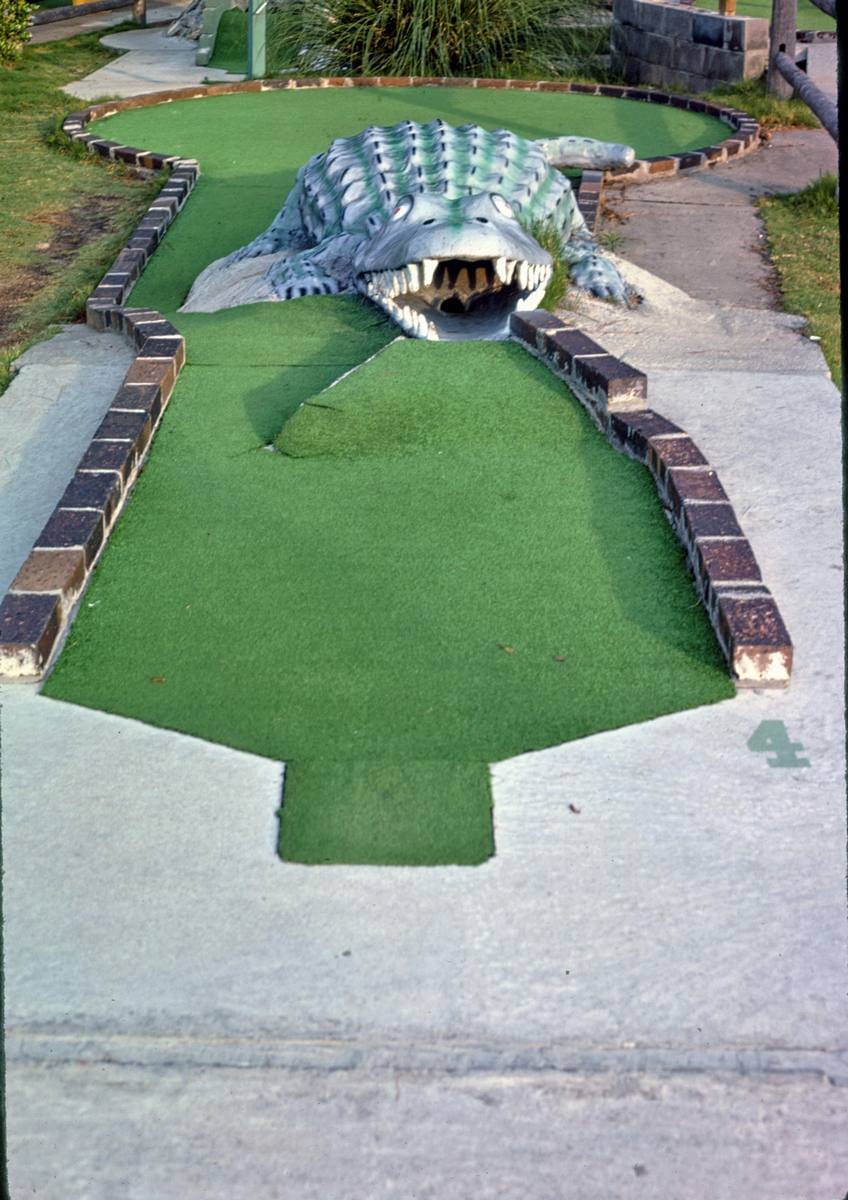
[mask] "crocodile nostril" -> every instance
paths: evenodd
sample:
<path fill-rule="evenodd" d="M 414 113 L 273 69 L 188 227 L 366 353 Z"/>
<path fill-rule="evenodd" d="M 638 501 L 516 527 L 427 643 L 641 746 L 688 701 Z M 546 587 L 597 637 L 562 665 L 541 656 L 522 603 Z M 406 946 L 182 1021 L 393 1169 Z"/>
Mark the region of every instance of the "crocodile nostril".
<path fill-rule="evenodd" d="M 422 221 L 421 224 L 423 226 L 431 225 L 436 222 L 434 218 L 430 218 Z"/>
<path fill-rule="evenodd" d="M 477 217 L 476 220 L 480 223 L 485 223 L 483 224 L 489 223 L 489 222 L 488 218 L 482 217 Z"/>

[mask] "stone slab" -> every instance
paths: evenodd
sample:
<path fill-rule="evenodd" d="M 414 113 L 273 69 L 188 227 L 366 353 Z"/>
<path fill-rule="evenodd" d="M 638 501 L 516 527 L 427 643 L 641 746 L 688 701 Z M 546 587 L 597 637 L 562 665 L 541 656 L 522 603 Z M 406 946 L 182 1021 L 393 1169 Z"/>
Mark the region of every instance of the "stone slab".
<path fill-rule="evenodd" d="M 621 256 L 697 298 L 719 304 L 773 309 L 777 299 L 775 274 L 764 256 L 764 230 L 751 198 L 769 193 L 797 190 L 826 172 L 837 172 L 837 146 L 824 130 L 792 130 L 778 133 L 754 155 L 695 174 L 621 190 L 608 187 L 605 192 L 606 215 L 602 214 L 600 231 L 610 230 L 622 236 Z"/>
<path fill-rule="evenodd" d="M 113 25 L 122 24 L 132 19 L 131 8 L 77 16 L 64 20 L 38 26 L 33 28 L 31 42 L 35 44 L 59 41 L 84 33 L 94 32 L 99 29 L 106 29 Z M 175 3 L 171 4 L 152 4 L 148 6 L 147 13 L 148 24 L 170 23 L 180 15 L 184 4 Z"/>
<path fill-rule="evenodd" d="M 615 1075 L 475 1072 L 469 1075 L 399 1071 L 281 1072 L 230 1068 L 188 1072 L 175 1064 L 152 1073 L 116 1063 L 90 1068 L 57 1063 L 48 1069 L 30 1063 L 13 1068 L 7 1082 L 11 1138 L 23 1151 L 10 1165 L 11 1195 L 53 1200 L 186 1200 L 258 1200 L 283 1196 L 298 1200 L 349 1200 L 379 1196 L 391 1200 L 558 1200 L 569 1194 L 585 1200 L 704 1199 L 832 1200 L 844 1192 L 848 1161 L 845 1140 L 831 1137 L 848 1115 L 848 1089 L 830 1087 L 814 1078 L 720 1078 L 696 1072 L 683 1079 L 654 1074 L 634 1079 Z"/>
<path fill-rule="evenodd" d="M 207 82 L 236 81 L 244 78 L 221 69 L 195 65 L 196 43 L 180 37 L 168 37 L 165 25 L 152 29 L 127 31 L 102 38 L 104 44 L 114 49 L 127 50 L 125 54 L 82 79 L 65 86 L 61 89 L 74 98 L 90 101 L 106 96 L 121 98 L 150 93 Z M 157 151 L 165 148 L 153 147 Z"/>
<path fill-rule="evenodd" d="M 71 325 L 53 339 L 36 344 L 17 360 L 18 373 L 0 399 L 0 420 L 3 426 L 3 451 L 0 457 L 0 594 L 5 592 L 73 476 L 76 466 L 132 362 L 132 352 L 120 335 L 95 333 L 83 325 Z"/>

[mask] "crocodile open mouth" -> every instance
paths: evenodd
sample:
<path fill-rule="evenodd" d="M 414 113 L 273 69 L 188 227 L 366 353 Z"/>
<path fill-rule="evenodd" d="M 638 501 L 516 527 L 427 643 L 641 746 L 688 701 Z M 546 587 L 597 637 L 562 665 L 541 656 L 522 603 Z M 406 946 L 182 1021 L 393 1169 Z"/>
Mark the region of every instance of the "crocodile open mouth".
<path fill-rule="evenodd" d="M 358 278 L 359 289 L 398 323 L 410 335 L 433 340 L 488 339 L 508 336 L 511 312 L 536 307 L 541 301 L 552 273 L 552 266 L 502 258 L 477 260 L 425 258 L 398 268 L 362 273 Z"/>

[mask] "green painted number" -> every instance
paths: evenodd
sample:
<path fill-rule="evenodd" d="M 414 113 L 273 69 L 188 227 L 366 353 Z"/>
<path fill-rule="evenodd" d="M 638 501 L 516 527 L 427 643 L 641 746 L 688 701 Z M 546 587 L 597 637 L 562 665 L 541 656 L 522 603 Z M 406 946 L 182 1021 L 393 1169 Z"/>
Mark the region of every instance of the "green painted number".
<path fill-rule="evenodd" d="M 794 768 L 811 766 L 808 759 L 799 757 L 797 752 L 803 750 L 803 744 L 790 741 L 783 721 L 762 721 L 748 740 L 747 745 L 750 750 L 757 752 L 769 752 L 776 756 L 767 759 L 768 767 Z"/>

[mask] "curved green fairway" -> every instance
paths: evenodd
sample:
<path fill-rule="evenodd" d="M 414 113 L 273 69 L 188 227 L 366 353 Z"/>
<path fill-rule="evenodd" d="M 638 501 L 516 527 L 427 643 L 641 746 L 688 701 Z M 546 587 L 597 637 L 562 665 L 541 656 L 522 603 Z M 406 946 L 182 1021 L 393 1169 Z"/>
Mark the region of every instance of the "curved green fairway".
<path fill-rule="evenodd" d="M 333 99 L 349 131 L 384 116 L 346 107 L 386 97 L 352 90 L 345 93 L 292 93 L 270 144 L 265 130 L 239 173 L 239 149 L 219 99 L 127 113 L 110 136 L 199 157 L 206 174 L 134 292 L 133 301 L 167 310 L 187 334 L 188 361 L 137 489 L 107 549 L 45 693 L 287 761 L 281 853 L 305 862 L 474 863 L 493 850 L 487 764 L 498 759 L 729 696 L 733 691 L 646 469 L 612 450 L 559 380 L 513 344 L 394 341 L 397 330 L 357 297 L 322 297 L 183 317 L 173 311 L 203 263 L 251 237 L 271 218 L 306 153 L 308 99 L 322 122 Z M 173 126 L 144 137 L 129 122 L 152 112 Z M 462 95 L 455 104 L 503 103 L 500 95 Z M 535 131 L 557 129 L 545 103 Z M 388 346 L 359 369 L 323 392 L 341 374 Z"/>

